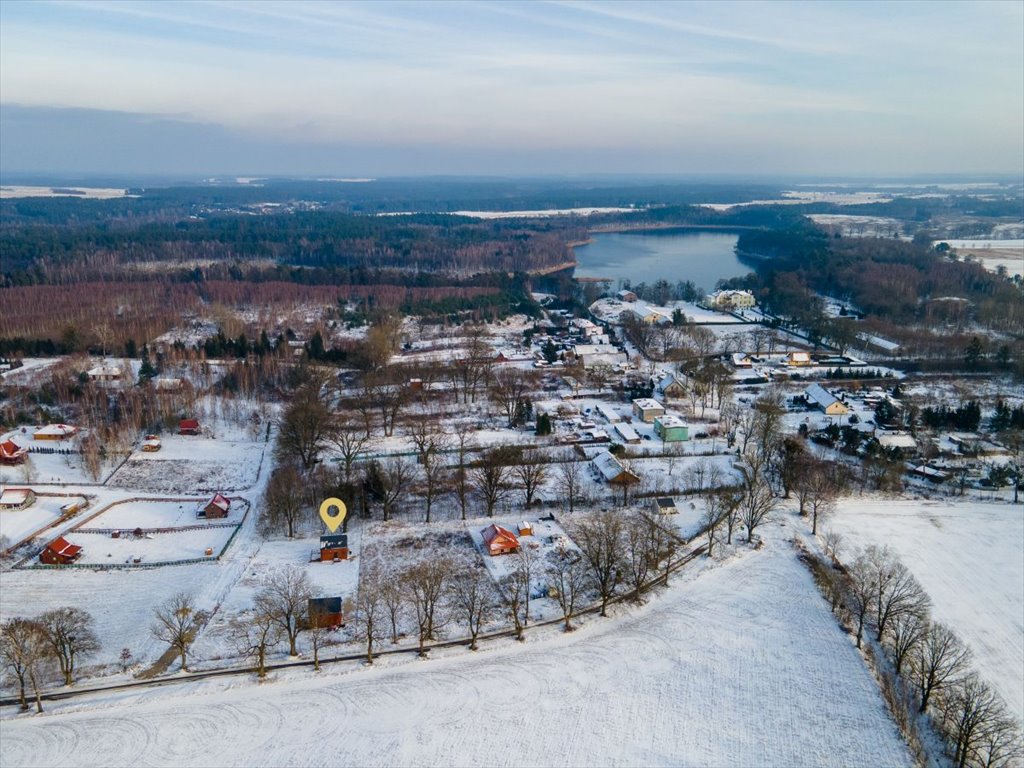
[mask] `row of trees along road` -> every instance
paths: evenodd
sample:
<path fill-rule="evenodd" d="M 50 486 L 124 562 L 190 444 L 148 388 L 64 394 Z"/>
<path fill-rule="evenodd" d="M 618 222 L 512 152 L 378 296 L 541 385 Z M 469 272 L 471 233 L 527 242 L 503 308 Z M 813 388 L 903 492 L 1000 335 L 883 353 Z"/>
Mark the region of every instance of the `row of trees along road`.
<path fill-rule="evenodd" d="M 856 555 L 850 567 L 843 569 L 838 564 L 835 540 L 829 550 L 832 561 L 810 559 L 814 575 L 840 621 L 850 627 L 858 648 L 869 642 L 864 633 L 871 628 L 871 639 L 884 655 L 887 664 L 881 667 L 883 690 L 903 730 L 914 735 L 913 742 L 920 743 L 915 718 L 929 716 L 939 734 L 944 738 L 948 755 L 956 768 L 1000 768 L 1017 765 L 1024 754 L 1019 723 L 993 688 L 971 668 L 971 653 L 950 627 L 931 618 L 931 601 L 921 585 L 888 547 L 870 546 Z"/>

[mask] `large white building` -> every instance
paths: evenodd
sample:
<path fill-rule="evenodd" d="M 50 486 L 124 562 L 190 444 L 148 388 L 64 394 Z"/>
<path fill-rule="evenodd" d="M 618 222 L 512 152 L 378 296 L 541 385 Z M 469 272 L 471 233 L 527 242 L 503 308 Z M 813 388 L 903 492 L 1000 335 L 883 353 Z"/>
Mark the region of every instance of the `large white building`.
<path fill-rule="evenodd" d="M 756 306 L 756 301 L 753 295 L 750 291 L 742 290 L 722 290 L 712 293 L 708 298 L 708 302 L 713 308 L 726 310 L 733 309 L 748 309 Z"/>

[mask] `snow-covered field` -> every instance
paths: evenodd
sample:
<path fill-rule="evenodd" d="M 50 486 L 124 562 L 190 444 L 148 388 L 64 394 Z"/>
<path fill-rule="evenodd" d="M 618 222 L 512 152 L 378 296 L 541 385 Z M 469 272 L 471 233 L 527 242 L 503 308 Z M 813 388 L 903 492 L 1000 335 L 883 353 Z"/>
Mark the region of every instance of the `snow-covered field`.
<path fill-rule="evenodd" d="M 83 525 L 82 530 L 107 529 L 127 529 L 125 530 L 179 527 L 230 522 L 238 523 L 245 511 L 245 506 L 237 503 L 230 508 L 228 517 L 207 521 L 196 516 L 196 509 L 202 505 L 208 498 L 194 498 L 169 501 L 139 500 L 120 502 L 113 504 Z"/>
<path fill-rule="evenodd" d="M 217 557 L 234 531 L 234 527 L 211 527 L 206 529 L 147 534 L 140 538 L 124 535 L 115 539 L 108 534 L 81 532 L 70 532 L 66 537 L 68 541 L 83 547 L 79 563 L 90 565 L 124 565 L 138 560 L 139 564 L 148 565 L 208 557 Z M 207 548 L 213 551 L 211 555 L 206 555 Z"/>
<path fill-rule="evenodd" d="M 910 757 L 887 713 L 867 667 L 827 609 L 810 578 L 780 534 L 776 543 L 697 574 L 675 578 L 672 588 L 642 608 L 619 609 L 616 618 L 591 621 L 569 636 L 553 631 L 528 636 L 526 644 L 498 640 L 475 654 L 462 649 L 424 662 L 406 656 L 381 659 L 372 669 L 354 664 L 327 667 L 319 676 L 307 668 L 278 673 L 262 686 L 249 679 L 214 680 L 51 703 L 46 715 L 17 716 L 12 709 L 3 713 L 0 761 L 3 765 L 288 765 L 662 765 L 909 766 Z"/>
<path fill-rule="evenodd" d="M 186 493 L 241 490 L 250 487 L 255 481 L 266 443 L 244 441 L 240 442 L 201 437 L 182 437 L 173 435 L 164 439 L 160 451 L 153 453 L 136 452 L 110 479 L 109 486 L 150 491 L 166 491 Z"/>
<path fill-rule="evenodd" d="M 873 544 L 890 546 L 921 583 L 933 601 L 933 617 L 950 625 L 973 650 L 975 668 L 999 691 L 1015 713 L 1024 719 L 1024 509 L 1020 506 L 964 500 L 901 500 L 865 501 L 852 498 L 840 504 L 834 519 L 827 524 L 844 536 L 845 560 L 858 548 Z"/>

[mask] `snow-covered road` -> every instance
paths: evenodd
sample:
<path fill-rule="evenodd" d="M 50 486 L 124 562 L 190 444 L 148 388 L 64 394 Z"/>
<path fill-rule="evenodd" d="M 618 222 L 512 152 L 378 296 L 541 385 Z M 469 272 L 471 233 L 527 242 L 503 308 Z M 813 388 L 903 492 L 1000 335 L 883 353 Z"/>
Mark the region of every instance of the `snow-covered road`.
<path fill-rule="evenodd" d="M 40 716 L 4 712 L 0 725 L 0 766 L 76 764 L 81 765 L 667 765 L 906 766 L 911 761 L 861 657 L 838 626 L 787 543 L 784 528 L 770 531 L 777 542 L 689 579 L 681 578 L 644 608 L 623 610 L 618 618 L 591 622 L 575 633 L 537 635 L 524 644 L 498 642 L 475 654 L 461 651 L 425 662 L 406 658 L 384 659 L 373 668 L 335 666 L 317 675 L 308 670 L 292 670 L 260 686 L 248 679 L 214 680 L 50 704 L 50 712 Z"/>

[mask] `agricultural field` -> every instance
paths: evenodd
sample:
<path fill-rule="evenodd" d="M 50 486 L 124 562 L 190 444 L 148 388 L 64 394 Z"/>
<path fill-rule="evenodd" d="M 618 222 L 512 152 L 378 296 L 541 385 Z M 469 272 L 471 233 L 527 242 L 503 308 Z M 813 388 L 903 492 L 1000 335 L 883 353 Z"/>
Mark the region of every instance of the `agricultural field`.
<path fill-rule="evenodd" d="M 498 640 L 477 655 L 463 649 L 426 661 L 383 658 L 373 667 L 332 665 L 317 675 L 307 669 L 275 673 L 270 683 L 258 688 L 214 680 L 50 705 L 50 715 L 4 720 L 3 764 L 50 765 L 73 759 L 79 764 L 305 764 L 334 761 L 339 755 L 308 752 L 329 733 L 331 744 L 343 745 L 345 762 L 360 765 L 429 764 L 494 765 L 496 754 L 507 764 L 587 765 L 598 764 L 683 765 L 910 766 L 911 758 L 887 714 L 873 679 L 847 635 L 841 631 L 788 542 L 775 536 L 762 551 L 747 551 L 719 565 L 698 565 L 644 607 L 617 609 L 612 619 L 591 621 L 569 636 L 553 630 L 528 637 L 526 644 Z"/>
<path fill-rule="evenodd" d="M 173 435 L 163 439 L 161 449 L 154 453 L 136 452 L 114 473 L 109 482 L 109 486 L 155 492 L 192 493 L 243 490 L 255 482 L 266 443 L 262 442 L 226 440 L 203 437 L 186 437 Z"/>
<path fill-rule="evenodd" d="M 843 560 L 852 560 L 855 551 L 872 544 L 889 546 L 917 578 L 933 601 L 932 615 L 949 626 L 971 647 L 974 667 L 1000 693 L 1016 716 L 1024 718 L 1024 514 L 1020 505 L 954 499 L 876 500 L 868 501 L 851 499 L 841 502 L 829 525 L 843 536 Z"/>

